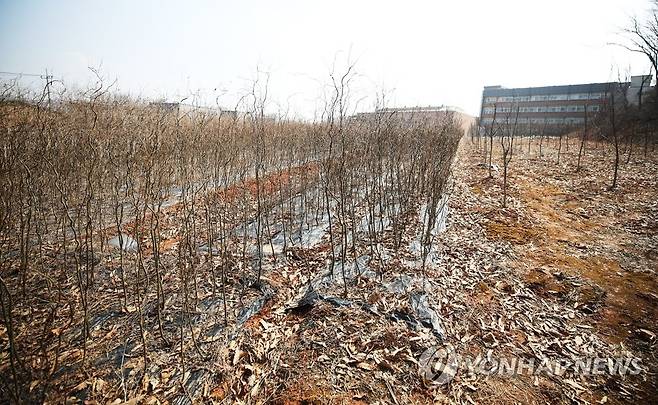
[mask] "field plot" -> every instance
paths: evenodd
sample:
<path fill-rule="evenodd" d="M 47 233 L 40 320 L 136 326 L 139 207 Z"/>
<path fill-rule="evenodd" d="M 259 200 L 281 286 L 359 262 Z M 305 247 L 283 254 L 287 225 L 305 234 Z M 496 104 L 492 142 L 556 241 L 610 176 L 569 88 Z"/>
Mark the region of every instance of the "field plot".
<path fill-rule="evenodd" d="M 506 2 L 481 1 L 247 1 L 146 2 L 73 0 L 64 2 L 0 1 L 0 404 L 117 405 L 272 404 L 290 405 L 353 404 L 397 405 L 418 404 L 562 404 L 567 405 L 658 404 L 658 0 Z"/>
<path fill-rule="evenodd" d="M 2 396 L 12 401 L 185 403 L 227 399 L 254 401 L 283 397 L 293 376 L 275 381 L 295 364 L 281 355 L 293 355 L 305 321 L 301 313 L 320 304 L 352 310 L 361 303 L 363 282 L 399 275 L 390 267 L 406 253 L 412 236 L 414 253 L 407 254 L 417 278 L 434 266 L 437 233 L 444 224 L 451 165 L 462 133 L 461 124 L 451 112 L 431 122 L 380 117 L 364 120 L 349 119 L 336 109 L 324 123 L 312 124 L 267 120 L 259 110 L 244 118 L 199 113 L 183 116 L 126 99 L 101 96 L 50 105 L 12 102 L 2 105 L 3 140 L 2 239 Z M 410 302 L 422 315 L 392 306 L 379 316 L 404 319 L 397 327 L 420 326 L 431 307 L 426 293 L 418 292 Z M 445 334 L 435 313 L 432 324 L 438 337 Z"/>
<path fill-rule="evenodd" d="M 489 170 L 482 144 L 463 137 L 462 121 L 448 112 L 431 121 L 378 115 L 358 119 L 345 117 L 339 110 L 322 124 L 269 120 L 257 112 L 242 118 L 210 114 L 181 115 L 130 100 L 106 97 L 90 101 L 75 100 L 53 106 L 15 102 L 2 105 L 3 138 L 1 251 L 2 357 L 2 396 L 9 401 L 91 403 L 373 403 L 472 403 L 618 402 L 655 400 L 656 338 L 657 186 L 655 151 L 638 149 L 620 165 L 617 190 L 609 191 L 613 154 L 608 143 L 589 141 L 576 171 L 579 143 L 568 139 L 518 137 L 508 169 L 505 206 L 502 201 L 503 177 L 497 166 Z M 634 374 L 607 371 L 587 373 L 568 367 L 560 374 L 545 372 L 505 372 L 501 359 L 532 363 L 594 359 L 639 359 Z M 447 363 L 438 370 L 425 360 L 427 352 L 448 349 L 471 362 Z M 493 149 L 492 163 L 503 159 L 498 146 Z"/>

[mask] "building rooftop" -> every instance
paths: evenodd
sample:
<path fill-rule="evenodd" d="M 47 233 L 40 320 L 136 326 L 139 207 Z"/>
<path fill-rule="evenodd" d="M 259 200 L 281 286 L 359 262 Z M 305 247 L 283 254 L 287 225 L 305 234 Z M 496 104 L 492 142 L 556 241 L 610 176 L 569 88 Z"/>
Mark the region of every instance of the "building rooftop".
<path fill-rule="evenodd" d="M 390 107 L 377 109 L 376 112 L 444 112 L 449 111 L 460 112 L 464 112 L 461 108 L 454 106 L 420 106 L 408 107 Z"/>
<path fill-rule="evenodd" d="M 609 91 L 610 87 L 618 83 L 612 82 L 605 83 L 596 83 L 582 84 L 564 85 L 537 87 L 515 88 L 506 88 L 498 86 L 485 86 L 483 92 L 485 96 L 522 96 L 541 95 L 558 94 L 585 93 L 604 92 Z"/>

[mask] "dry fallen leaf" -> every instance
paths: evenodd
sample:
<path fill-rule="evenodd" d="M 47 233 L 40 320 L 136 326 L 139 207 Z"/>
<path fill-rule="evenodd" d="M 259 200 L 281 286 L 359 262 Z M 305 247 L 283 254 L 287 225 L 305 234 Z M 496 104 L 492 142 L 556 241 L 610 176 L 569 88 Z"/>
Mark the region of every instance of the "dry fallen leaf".
<path fill-rule="evenodd" d="M 357 364 L 357 367 L 364 370 L 371 371 L 375 370 L 375 367 L 365 362 L 361 362 Z"/>
<path fill-rule="evenodd" d="M 234 366 L 238 364 L 242 357 L 244 356 L 245 352 L 244 352 L 238 348 L 236 348 L 232 361 L 232 365 Z"/>

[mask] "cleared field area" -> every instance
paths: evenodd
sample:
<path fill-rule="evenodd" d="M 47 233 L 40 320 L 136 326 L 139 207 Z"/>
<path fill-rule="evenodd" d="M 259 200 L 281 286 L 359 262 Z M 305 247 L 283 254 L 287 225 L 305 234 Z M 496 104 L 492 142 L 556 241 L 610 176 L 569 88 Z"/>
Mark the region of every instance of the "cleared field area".
<path fill-rule="evenodd" d="M 556 163 L 559 139 L 544 140 L 540 156 L 539 141 L 520 138 L 509 175 L 510 199 L 506 208 L 501 208 L 502 176 L 497 171 L 491 179 L 482 164 L 485 156 L 470 146 L 459 154 L 462 169 L 456 169 L 468 189 L 478 201 L 477 215 L 483 223 L 486 239 L 495 243 L 504 242 L 510 250 L 498 264 L 527 288 L 534 300 L 542 301 L 541 312 L 558 310 L 549 324 L 535 322 L 538 313 L 526 312 L 517 315 L 531 323 L 534 332 L 522 331 L 514 344 L 539 356 L 576 358 L 580 356 L 634 356 L 641 359 L 645 374 L 632 377 L 588 376 L 540 379 L 525 388 L 534 395 L 548 395 L 539 402 L 576 399 L 592 402 L 608 401 L 624 403 L 630 400 L 655 401 L 657 381 L 654 371 L 657 366 L 655 331 L 655 320 L 658 315 L 657 275 L 658 265 L 658 178 L 655 174 L 658 167 L 658 155 L 650 145 L 646 154 L 639 147 L 621 167 L 619 188 L 613 191 L 608 190 L 613 174 L 614 150 L 606 143 L 587 142 L 581 168 L 577 171 L 579 141 L 571 138 L 571 145 L 562 140 L 560 163 Z M 489 285 L 485 290 L 493 292 L 494 302 L 505 302 L 509 295 Z"/>

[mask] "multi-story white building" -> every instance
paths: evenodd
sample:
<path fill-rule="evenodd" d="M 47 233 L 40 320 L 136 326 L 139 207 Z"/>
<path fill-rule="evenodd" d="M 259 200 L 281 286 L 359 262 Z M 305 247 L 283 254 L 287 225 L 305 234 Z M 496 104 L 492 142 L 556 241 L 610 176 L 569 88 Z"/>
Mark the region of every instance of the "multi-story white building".
<path fill-rule="evenodd" d="M 521 88 L 506 88 L 499 86 L 485 86 L 482 96 L 481 111 L 481 124 L 485 125 L 493 123 L 495 117 L 496 122 L 504 122 L 512 117 L 515 121 L 521 124 L 537 124 L 550 126 L 579 125 L 584 124 L 586 118 L 592 118 L 604 109 L 610 98 L 611 92 L 624 92 L 629 103 L 638 104 L 641 95 L 649 91 L 652 75 L 646 76 L 633 76 L 630 82 L 619 83 L 615 82 Z"/>

